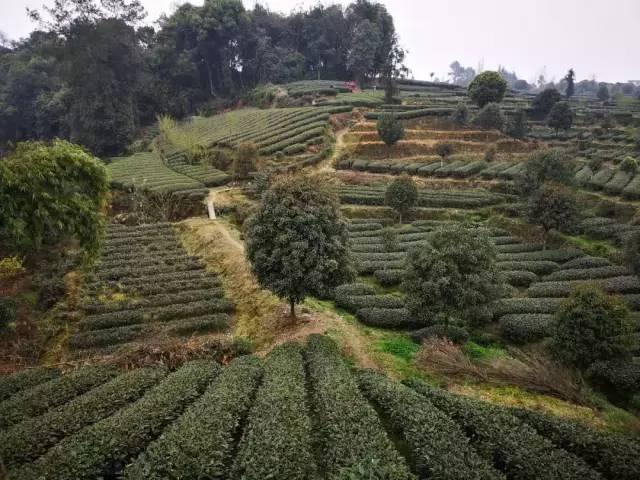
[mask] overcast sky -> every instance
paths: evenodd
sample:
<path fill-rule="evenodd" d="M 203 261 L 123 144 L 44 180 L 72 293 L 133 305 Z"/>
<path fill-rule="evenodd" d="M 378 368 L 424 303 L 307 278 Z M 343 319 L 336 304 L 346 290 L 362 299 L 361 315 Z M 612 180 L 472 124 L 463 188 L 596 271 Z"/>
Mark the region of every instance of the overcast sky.
<path fill-rule="evenodd" d="M 570 67 L 574 68 L 579 79 L 592 78 L 603 81 L 640 80 L 639 40 L 640 0 L 540 0 L 514 2 L 510 0 L 382 0 L 393 16 L 403 45 L 409 52 L 407 62 L 416 79 L 427 79 L 431 71 L 441 78 L 445 78 L 450 63 L 455 60 L 475 68 L 482 62 L 484 69 L 496 69 L 500 64 L 516 72 L 519 77 L 531 81 L 544 72 L 548 80 L 560 79 Z M 33 27 L 25 13 L 25 7 L 37 7 L 52 0 L 0 0 L 0 30 L 14 40 L 27 35 Z M 318 0 L 260 0 L 261 4 L 269 6 L 272 10 L 284 12 L 317 4 Z M 155 21 L 162 12 L 170 12 L 180 0 L 142 0 L 149 13 L 148 21 Z M 256 0 L 243 0 L 247 8 L 252 8 Z M 202 4 L 202 0 L 192 0 L 193 4 Z M 346 6 L 350 1 L 338 1 Z"/>

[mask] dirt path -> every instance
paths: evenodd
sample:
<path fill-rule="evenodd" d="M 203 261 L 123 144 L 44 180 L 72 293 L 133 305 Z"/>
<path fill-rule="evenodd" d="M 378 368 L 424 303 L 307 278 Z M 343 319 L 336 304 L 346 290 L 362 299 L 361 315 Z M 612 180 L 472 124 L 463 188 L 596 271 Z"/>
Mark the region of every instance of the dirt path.
<path fill-rule="evenodd" d="M 335 172 L 334 161 L 338 158 L 342 151 L 346 146 L 344 139 L 345 135 L 350 132 L 350 128 L 347 127 L 343 129 L 336 132 L 336 140 L 334 148 L 333 153 L 330 157 L 324 160 L 318 164 L 317 169 L 320 172 Z"/>
<path fill-rule="evenodd" d="M 220 220 L 213 221 L 201 218 L 187 220 L 177 225 L 189 254 L 200 256 L 210 269 L 220 275 L 226 295 L 236 304 L 234 334 L 252 339 L 260 355 L 265 355 L 275 347 L 289 341 L 304 341 L 309 335 L 331 333 L 336 337 L 346 354 L 351 357 L 358 366 L 364 368 L 377 368 L 378 366 L 369 354 L 367 340 L 357 326 L 348 323 L 333 311 L 305 306 L 300 307 L 300 314 L 297 322 L 292 324 L 287 305 L 267 290 L 260 288 L 245 257 L 244 246 L 236 237 L 230 227 Z"/>

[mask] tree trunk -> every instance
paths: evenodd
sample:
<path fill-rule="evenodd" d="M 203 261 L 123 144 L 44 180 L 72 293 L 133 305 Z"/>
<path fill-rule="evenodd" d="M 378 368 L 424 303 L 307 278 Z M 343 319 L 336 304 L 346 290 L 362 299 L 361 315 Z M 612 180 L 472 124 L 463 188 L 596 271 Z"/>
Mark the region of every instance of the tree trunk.
<path fill-rule="evenodd" d="M 399 222 L 401 226 L 403 222 L 403 216 L 401 211 L 399 211 Z"/>
<path fill-rule="evenodd" d="M 290 312 L 292 320 L 295 321 L 297 317 L 296 318 L 295 305 L 295 300 L 292 298 L 289 299 L 290 305 Z"/>

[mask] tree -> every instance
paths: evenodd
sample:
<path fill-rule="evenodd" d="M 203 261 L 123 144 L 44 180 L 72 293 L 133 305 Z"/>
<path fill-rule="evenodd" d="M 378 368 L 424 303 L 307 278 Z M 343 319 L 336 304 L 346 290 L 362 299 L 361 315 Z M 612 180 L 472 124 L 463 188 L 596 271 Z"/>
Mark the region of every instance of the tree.
<path fill-rule="evenodd" d="M 604 103 L 608 101 L 610 97 L 610 95 L 609 90 L 606 84 L 602 83 L 599 86 L 597 93 L 597 97 L 600 101 Z"/>
<path fill-rule="evenodd" d="M 15 152 L 0 162 L 0 238 L 4 238 L 12 249 L 22 253 L 40 250 L 44 244 L 53 244 L 67 237 L 75 237 L 90 256 L 95 254 L 100 246 L 104 221 L 103 211 L 106 205 L 108 183 L 106 170 L 100 161 L 87 153 L 80 147 L 61 140 L 57 140 L 50 144 L 30 142 L 18 144 Z"/>
<path fill-rule="evenodd" d="M 570 296 L 560 307 L 556 315 L 556 325 L 553 335 L 553 347 L 558 356 L 567 363 L 580 369 L 585 370 L 595 362 L 628 358 L 628 336 L 630 329 L 628 310 L 621 300 L 607 295 L 593 286 L 584 285 L 575 289 Z"/>
<path fill-rule="evenodd" d="M 522 109 L 519 109 L 511 116 L 507 124 L 506 133 L 510 136 L 517 139 L 521 139 L 525 138 L 529 130 L 526 111 Z"/>
<path fill-rule="evenodd" d="M 637 173 L 638 169 L 638 161 L 634 158 L 630 156 L 628 156 L 621 162 L 620 166 L 620 170 L 621 170 L 628 173 L 633 174 Z"/>
<path fill-rule="evenodd" d="M 438 142 L 434 147 L 437 155 L 441 157 L 441 169 L 444 165 L 444 160 L 450 156 L 454 152 L 454 148 L 452 144 L 447 142 Z"/>
<path fill-rule="evenodd" d="M 379 136 L 388 147 L 388 158 L 390 154 L 389 149 L 404 137 L 404 127 L 394 114 L 385 114 L 380 115 L 377 122 L 377 131 Z"/>
<path fill-rule="evenodd" d="M 424 246 L 415 249 L 409 253 L 403 286 L 407 296 L 407 308 L 413 317 L 420 320 L 426 326 L 442 323 L 448 326 L 452 320 L 468 324 L 473 322 L 477 323 L 490 317 L 490 305 L 499 298 L 502 292 L 502 279 L 496 264 L 496 250 L 487 233 L 457 225 L 437 231 Z"/>
<path fill-rule="evenodd" d="M 474 119 L 474 123 L 479 127 L 486 130 L 502 130 L 504 126 L 505 120 L 499 105 L 496 103 L 489 103 L 483 107 Z"/>
<path fill-rule="evenodd" d="M 276 179 L 265 193 L 255 214 L 246 221 L 246 254 L 260 285 L 271 290 L 280 297 L 288 300 L 291 308 L 291 315 L 295 320 L 295 305 L 302 302 L 307 295 L 322 294 L 326 291 L 350 280 L 353 275 L 349 253 L 347 224 L 342 216 L 337 198 L 331 186 L 317 176 L 300 175 L 296 176 L 286 176 Z"/>
<path fill-rule="evenodd" d="M 629 266 L 636 276 L 640 276 L 640 232 L 633 232 L 627 239 L 624 246 L 624 263 Z"/>
<path fill-rule="evenodd" d="M 418 199 L 418 189 L 415 182 L 407 175 L 404 175 L 391 182 L 387 188 L 385 195 L 385 201 L 386 205 L 396 210 L 399 216 L 399 223 L 402 223 L 403 217 L 406 213 L 414 207 Z"/>
<path fill-rule="evenodd" d="M 238 146 L 232 166 L 232 172 L 235 180 L 245 180 L 249 178 L 251 172 L 254 172 L 256 168 L 256 163 L 258 156 L 258 149 L 254 142 L 244 142 Z"/>
<path fill-rule="evenodd" d="M 571 158 L 561 149 L 547 149 L 536 151 L 530 154 L 525 162 L 523 172 L 516 180 L 517 190 L 526 195 L 541 188 L 546 182 L 551 182 L 568 185 L 572 183 L 574 176 L 574 170 L 575 164 Z"/>
<path fill-rule="evenodd" d="M 573 126 L 573 113 L 568 103 L 566 102 L 558 102 L 553 107 L 547 119 L 547 123 L 549 127 L 555 129 L 557 136 L 560 129 L 567 131 Z"/>
<path fill-rule="evenodd" d="M 462 86 L 467 87 L 473 80 L 476 75 L 475 70 L 471 67 L 463 67 L 458 61 L 454 61 L 454 62 L 450 64 L 450 73 L 448 73 L 449 78 L 450 77 L 453 84 Z"/>
<path fill-rule="evenodd" d="M 575 93 L 575 77 L 576 77 L 575 73 L 573 69 L 570 69 L 564 79 L 566 81 L 567 87 L 565 93 L 567 99 L 570 99 Z"/>
<path fill-rule="evenodd" d="M 562 95 L 554 88 L 547 88 L 538 94 L 533 100 L 532 105 L 533 110 L 536 116 L 540 118 L 546 118 L 549 114 L 555 104 L 562 100 Z"/>
<path fill-rule="evenodd" d="M 347 62 L 347 67 L 353 74 L 357 82 L 361 84 L 366 80 L 367 76 L 373 69 L 376 58 L 376 53 L 380 40 L 381 35 L 377 25 L 366 19 L 364 19 L 356 25 L 353 35 L 353 40 L 351 43 L 351 48 L 348 53 Z"/>
<path fill-rule="evenodd" d="M 468 125 L 469 119 L 469 111 L 467 107 L 464 103 L 459 103 L 454 111 L 451 116 L 451 121 L 453 125 L 459 128 L 462 128 Z"/>
<path fill-rule="evenodd" d="M 530 223 L 540 225 L 543 231 L 543 244 L 546 247 L 548 237 L 551 230 L 559 230 L 566 231 L 570 230 L 575 226 L 578 216 L 578 210 L 576 201 L 573 196 L 554 186 L 547 185 L 542 188 L 531 195 L 527 207 L 527 218 Z"/>
<path fill-rule="evenodd" d="M 503 100 L 507 87 L 507 83 L 498 72 L 491 71 L 487 71 L 476 76 L 469 86 L 468 90 L 468 94 L 472 101 L 482 108 L 491 103 L 499 103 Z"/>

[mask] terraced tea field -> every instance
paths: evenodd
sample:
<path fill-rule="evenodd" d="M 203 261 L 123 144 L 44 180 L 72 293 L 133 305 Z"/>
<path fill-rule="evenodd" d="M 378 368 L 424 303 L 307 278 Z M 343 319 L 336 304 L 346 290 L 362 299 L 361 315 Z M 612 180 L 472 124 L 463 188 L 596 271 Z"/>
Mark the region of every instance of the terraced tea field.
<path fill-rule="evenodd" d="M 512 288 L 509 295 L 494 306 L 494 316 L 505 339 L 511 342 L 526 343 L 540 340 L 550 334 L 554 319 L 553 314 L 576 286 L 586 282 L 596 285 L 608 293 L 619 295 L 632 310 L 640 312 L 640 281 L 630 270 L 601 257 L 590 257 L 577 248 L 552 248 L 544 250 L 541 244 L 524 242 L 505 230 L 477 225 L 473 228 L 487 232 L 496 246 L 498 266 L 507 282 Z M 429 240 L 430 233 L 447 223 L 440 221 L 421 221 L 396 229 L 397 246 L 391 251 L 387 251 L 383 239 L 383 228 L 390 220 L 363 219 L 352 220 L 349 227 L 351 247 L 359 276 L 373 277 L 379 285 L 388 289 L 399 287 L 403 277 L 407 252 Z M 337 287 L 334 298 L 337 306 L 353 313 L 366 325 L 385 328 L 412 330 L 424 327 L 412 319 L 404 307 L 404 299 L 401 293 L 380 294 L 371 284 L 357 283 Z"/>
<path fill-rule="evenodd" d="M 86 278 L 82 309 L 85 314 L 78 327 L 78 331 L 69 338 L 68 347 L 78 356 L 111 352 L 139 341 L 146 341 L 159 335 L 183 337 L 199 333 L 221 332 L 228 329 L 234 305 L 226 299 L 219 280 L 215 275 L 207 271 L 198 259 L 188 256 L 170 224 L 152 224 L 136 227 L 110 226 L 98 265 L 94 274 Z"/>
<path fill-rule="evenodd" d="M 144 479 L 213 478 L 261 480 L 267 478 L 289 479 L 358 478 L 364 475 L 387 479 L 590 479 L 633 480 L 640 474 L 640 446 L 631 440 L 592 429 L 584 425 L 523 410 L 505 408 L 453 395 L 415 379 L 401 385 L 374 371 L 353 371 L 344 362 L 335 344 L 326 337 L 311 336 L 305 346 L 290 343 L 276 349 L 264 361 L 252 356 L 239 357 L 224 368 L 212 361 L 190 362 L 172 372 L 158 367 L 124 371 L 111 367 L 86 367 L 64 375 L 56 369 L 34 369 L 0 379 L 0 454 L 12 480 L 43 479 L 56 480 L 108 478 Z"/>

